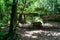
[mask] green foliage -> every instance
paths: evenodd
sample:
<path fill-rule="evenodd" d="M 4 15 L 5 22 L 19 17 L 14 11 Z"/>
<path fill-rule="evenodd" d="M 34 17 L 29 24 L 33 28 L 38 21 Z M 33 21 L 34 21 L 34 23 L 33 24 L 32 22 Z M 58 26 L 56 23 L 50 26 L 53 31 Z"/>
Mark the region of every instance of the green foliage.
<path fill-rule="evenodd" d="M 17 15 L 19 17 L 19 15 L 20 13 L 22 13 L 22 11 L 26 13 L 38 13 L 38 14 L 43 14 L 44 15 L 44 14 L 53 14 L 53 13 L 56 14 L 56 13 L 60 13 L 60 0 L 18 0 L 18 7 L 17 7 L 17 13 L 19 13 L 19 14 Z M 0 15 L 1 17 L 0 17 L 0 27 L 4 26 L 8 24 L 8 21 L 10 21 L 10 18 L 11 18 L 11 9 L 12 9 L 12 5 L 15 5 L 12 3 L 13 2 L 13 0 L 0 0 Z M 33 18 L 31 16 L 26 16 L 26 21 L 31 21 L 32 22 L 33 21 L 33 22 L 36 22 L 37 21 L 37 22 L 40 22 L 43 23 L 43 20 L 40 17 L 33 17 Z M 6 34 L 5 31 L 4 32 L 2 31 L 0 32 L 0 35 L 1 36 L 0 39 L 2 39 L 5 34 Z M 56 21 L 58 19 L 58 21 L 60 21 L 60 19 L 59 18 L 60 16 L 57 18 L 54 19 Z M 12 39 L 10 37 L 8 38 L 10 40 Z M 26 3 L 23 2 L 26 1 Z M 23 7 L 24 7 L 24 10 Z M 25 6 L 25 7 L 24 6 Z M 1 19 L 2 18 L 2 19 Z"/>
<path fill-rule="evenodd" d="M 4 0 L 0 0 L 0 13 L 3 13 L 4 15 L 5 11 L 5 6 L 4 2 L 5 4 Z"/>
<path fill-rule="evenodd" d="M 24 5 L 24 1 L 26 1 L 25 7 L 24 10 L 25 13 L 34 13 L 43 14 L 47 14 L 60 13 L 60 0 L 18 0 L 18 2 L 17 13 L 20 13 L 18 14 L 22 13 L 22 10 L 24 9 L 22 9 Z M 13 3 L 12 5 L 13 0 L 0 0 L 0 14 L 2 14 L 2 18 L 4 19 L 1 20 L 0 21 L 1 21 L 0 26 L 1 25 L 9 21 L 10 19 L 11 10 Z M 3 20 L 3 23 L 2 21 Z"/>
<path fill-rule="evenodd" d="M 5 31 L 1 30 L 0 33 L 0 40 L 3 40 L 4 36 L 8 33 Z"/>

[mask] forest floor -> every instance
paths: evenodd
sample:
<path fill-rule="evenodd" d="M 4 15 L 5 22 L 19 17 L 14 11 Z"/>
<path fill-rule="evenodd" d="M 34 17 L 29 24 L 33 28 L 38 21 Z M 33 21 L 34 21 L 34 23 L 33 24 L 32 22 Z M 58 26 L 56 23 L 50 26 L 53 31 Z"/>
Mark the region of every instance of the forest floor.
<path fill-rule="evenodd" d="M 35 30 L 28 29 L 30 30 L 26 29 L 25 29 L 17 27 L 17 31 L 16 31 L 18 34 L 18 40 L 60 40 L 60 22 L 46 22 L 46 24 L 45 22 L 43 26 L 45 27 L 42 29 L 33 29 Z M 4 28 L 2 29 L 8 31 L 8 29 L 6 28 Z M 50 27 L 52 27 L 54 28 L 48 28 Z M 55 28 L 53 27 L 57 27 L 58 28 Z"/>
<path fill-rule="evenodd" d="M 48 29 L 49 28 L 43 29 L 39 29 L 31 30 L 30 28 L 30 30 L 19 28 L 17 28 L 18 38 L 20 40 L 60 40 L 60 29 L 52 29 L 54 28 L 50 29 L 52 28 Z M 55 26 L 56 27 L 60 27 L 60 23 L 58 22 L 59 23 L 55 22 L 48 22 L 46 23 L 49 27 L 49 25 L 53 27 Z M 45 27 L 47 27 L 46 24 Z"/>

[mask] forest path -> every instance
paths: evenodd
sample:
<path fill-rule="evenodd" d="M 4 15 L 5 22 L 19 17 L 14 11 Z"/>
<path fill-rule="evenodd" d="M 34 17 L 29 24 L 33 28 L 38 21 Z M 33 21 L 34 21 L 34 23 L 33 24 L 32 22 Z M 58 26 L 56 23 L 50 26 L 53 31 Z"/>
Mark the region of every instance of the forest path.
<path fill-rule="evenodd" d="M 45 29 L 32 30 L 23 29 L 17 28 L 18 32 L 17 30 L 18 34 L 19 40 L 60 40 L 60 29 L 47 29 L 49 28 Z M 46 22 L 47 24 L 52 25 L 54 26 L 52 27 L 56 26 L 54 27 L 60 27 L 60 23 L 58 22 L 59 23 L 55 22 Z"/>
<path fill-rule="evenodd" d="M 60 28 L 60 22 L 57 22 L 49 21 L 45 23 L 44 22 L 43 26 L 52 27 L 56 27 Z"/>
<path fill-rule="evenodd" d="M 23 29 L 18 31 L 21 31 L 17 33 L 19 34 L 18 35 L 19 39 L 24 40 L 60 40 L 60 29 L 51 29 L 41 30 L 43 29 L 37 30 L 30 30 L 32 31 L 24 30 Z"/>

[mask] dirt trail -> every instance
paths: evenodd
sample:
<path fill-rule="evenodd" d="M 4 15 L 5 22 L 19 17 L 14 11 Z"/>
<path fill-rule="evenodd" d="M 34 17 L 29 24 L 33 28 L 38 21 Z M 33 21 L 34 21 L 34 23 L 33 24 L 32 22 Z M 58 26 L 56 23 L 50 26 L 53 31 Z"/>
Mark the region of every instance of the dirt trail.
<path fill-rule="evenodd" d="M 19 40 L 60 40 L 60 29 L 44 29 L 34 30 L 30 30 L 29 32 L 29 30 L 17 28 L 18 32 L 17 30 L 18 34 Z M 52 25 L 52 27 L 60 27 L 60 23 L 58 22 L 46 22 L 44 26 L 47 27 Z"/>
<path fill-rule="evenodd" d="M 48 26 L 52 27 L 56 27 L 60 28 L 60 22 L 47 22 L 42 25 L 45 26 L 50 27 Z"/>
<path fill-rule="evenodd" d="M 21 31 L 17 34 L 19 34 L 18 37 L 19 35 L 19 40 L 21 39 L 22 40 L 60 40 L 60 29 L 56 29 L 50 30 L 52 29 L 48 30 L 43 30 L 39 29 L 41 30 L 30 30 L 32 31 L 24 30 L 18 30 Z M 21 35 L 20 36 L 20 34 L 21 34 Z"/>

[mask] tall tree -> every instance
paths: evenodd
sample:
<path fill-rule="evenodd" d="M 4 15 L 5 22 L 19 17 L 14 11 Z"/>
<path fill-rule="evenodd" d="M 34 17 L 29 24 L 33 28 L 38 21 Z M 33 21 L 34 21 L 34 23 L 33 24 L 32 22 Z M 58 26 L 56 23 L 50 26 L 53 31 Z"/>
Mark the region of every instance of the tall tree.
<path fill-rule="evenodd" d="M 12 10 L 11 17 L 9 30 L 9 34 L 13 40 L 14 40 L 13 37 L 14 39 L 15 30 L 16 32 L 17 20 L 17 13 L 16 15 L 17 8 L 17 4 L 18 0 L 13 0 Z"/>
<path fill-rule="evenodd" d="M 12 10 L 10 23 L 10 28 L 9 33 L 14 33 L 12 32 L 16 29 L 17 17 L 16 10 L 17 12 L 17 4 L 18 0 L 13 0 Z"/>

